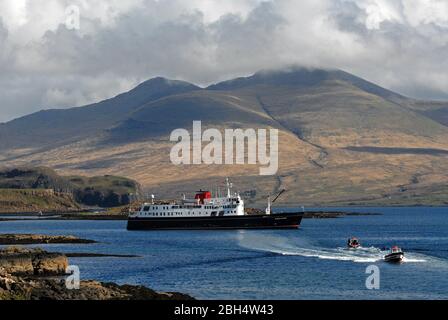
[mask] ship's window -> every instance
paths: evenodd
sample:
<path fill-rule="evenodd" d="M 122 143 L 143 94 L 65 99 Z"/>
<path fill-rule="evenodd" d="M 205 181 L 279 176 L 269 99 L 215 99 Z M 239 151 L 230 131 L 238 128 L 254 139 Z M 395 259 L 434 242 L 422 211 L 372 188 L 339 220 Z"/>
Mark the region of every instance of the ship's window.
<path fill-rule="evenodd" d="M 143 210 L 144 211 L 149 211 L 149 206 L 145 206 Z"/>

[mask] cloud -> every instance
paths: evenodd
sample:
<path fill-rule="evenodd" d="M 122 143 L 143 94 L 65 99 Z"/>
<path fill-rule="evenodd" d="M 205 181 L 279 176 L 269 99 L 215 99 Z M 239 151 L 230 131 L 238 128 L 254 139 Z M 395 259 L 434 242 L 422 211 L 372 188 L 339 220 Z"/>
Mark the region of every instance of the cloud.
<path fill-rule="evenodd" d="M 226 1 L 204 0 L 99 0 L 95 1 L 77 0 L 3 0 L 0 4 L 0 122 L 44 108 L 81 105 L 109 97 L 131 88 L 138 83 L 154 76 L 162 76 L 185 80 L 204 85 L 268 68 L 277 68 L 293 64 L 320 67 L 341 68 L 404 94 L 421 98 L 448 99 L 448 3 L 443 0 L 299 0 L 230 0 Z M 80 30 L 70 30 L 65 26 L 66 8 L 74 4 L 80 8 Z"/>

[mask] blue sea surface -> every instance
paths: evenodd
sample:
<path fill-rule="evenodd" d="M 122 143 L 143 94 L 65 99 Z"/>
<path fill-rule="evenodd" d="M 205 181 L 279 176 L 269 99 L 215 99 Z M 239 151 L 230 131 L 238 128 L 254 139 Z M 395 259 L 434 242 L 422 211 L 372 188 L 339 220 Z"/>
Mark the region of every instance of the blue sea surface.
<path fill-rule="evenodd" d="M 70 258 L 70 263 L 80 266 L 81 278 L 132 284 L 142 284 L 161 291 L 177 291 L 187 293 L 199 299 L 448 299 L 448 207 L 351 207 L 347 208 L 327 208 L 333 210 L 378 213 L 383 215 L 349 216 L 333 219 L 304 219 L 299 230 L 172 231 L 126 231 L 126 221 L 10 221 L 0 222 L 0 233 L 21 233 L 68 234 L 98 241 L 94 244 L 41 245 L 50 251 L 138 255 L 138 258 Z M 382 261 L 384 253 L 381 248 L 399 245 L 405 252 L 405 262 L 401 264 L 389 264 Z M 366 267 L 376 265 L 380 271 L 380 290 L 370 290 L 366 288 Z M 358 236 L 363 246 L 358 250 L 349 250 L 344 247 L 349 236 Z"/>

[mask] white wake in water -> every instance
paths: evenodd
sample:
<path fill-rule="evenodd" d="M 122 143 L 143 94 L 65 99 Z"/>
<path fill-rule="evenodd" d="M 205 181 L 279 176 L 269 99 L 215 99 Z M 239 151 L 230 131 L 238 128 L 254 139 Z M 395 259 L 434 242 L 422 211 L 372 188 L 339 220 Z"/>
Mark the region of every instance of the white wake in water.
<path fill-rule="evenodd" d="M 305 239 L 294 239 L 295 243 L 286 238 L 263 235 L 246 234 L 239 239 L 239 244 L 245 248 L 259 251 L 270 252 L 282 255 L 300 256 L 331 260 L 350 261 L 360 263 L 372 263 L 382 261 L 387 252 L 374 247 L 361 247 L 357 249 L 351 249 L 343 247 L 334 248 L 324 248 L 311 245 Z M 427 262 L 428 257 L 420 254 L 405 252 L 405 257 L 404 262 L 412 263 Z"/>

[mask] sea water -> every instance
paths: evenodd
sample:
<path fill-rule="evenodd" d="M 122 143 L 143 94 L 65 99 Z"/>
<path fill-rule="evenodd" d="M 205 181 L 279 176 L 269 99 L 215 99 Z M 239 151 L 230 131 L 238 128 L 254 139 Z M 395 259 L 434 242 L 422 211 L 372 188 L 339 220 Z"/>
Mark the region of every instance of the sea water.
<path fill-rule="evenodd" d="M 348 216 L 332 219 L 303 219 L 299 230 L 246 230 L 210 231 L 126 231 L 126 221 L 0 221 L 0 233 L 33 233 L 71 235 L 99 241 L 93 244 L 40 245 L 50 251 L 139 255 L 135 258 L 100 257 L 96 258 L 70 258 L 70 264 L 79 266 L 82 279 L 93 279 L 112 282 L 145 285 L 160 291 L 180 291 L 201 299 L 448 299 L 448 207 L 385 207 L 351 208 L 327 208 L 332 210 L 380 213 L 382 215 Z M 383 262 L 384 248 L 398 244 L 405 252 L 405 261 L 401 264 L 390 264 Z M 372 265 L 379 267 L 379 290 L 366 288 L 366 268 Z M 346 248 L 347 239 L 353 235 L 360 239 L 362 247 L 356 250 Z"/>

